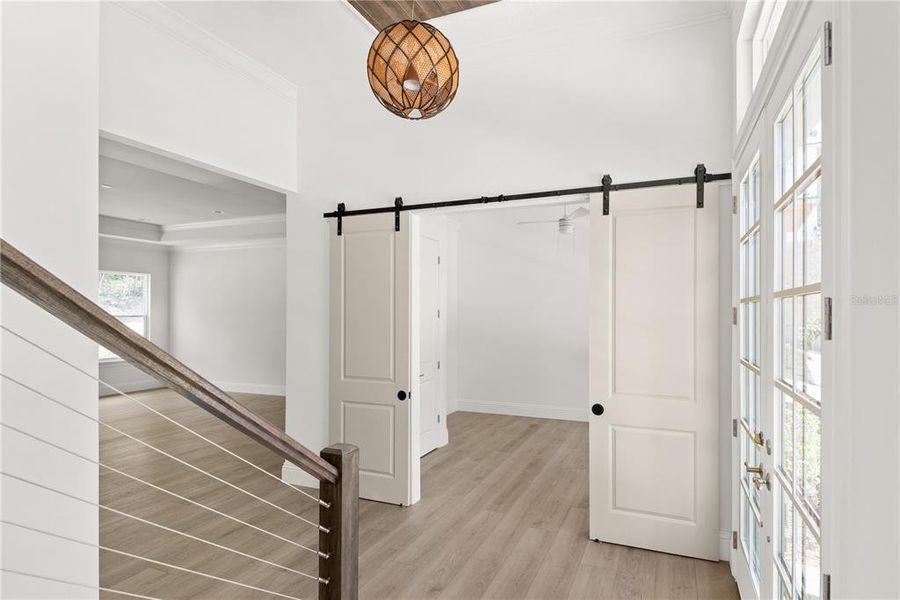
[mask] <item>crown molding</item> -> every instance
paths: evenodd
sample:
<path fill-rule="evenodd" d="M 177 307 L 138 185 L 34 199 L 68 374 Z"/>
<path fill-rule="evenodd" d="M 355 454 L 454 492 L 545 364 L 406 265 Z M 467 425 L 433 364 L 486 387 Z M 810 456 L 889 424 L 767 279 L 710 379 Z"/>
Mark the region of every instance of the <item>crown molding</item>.
<path fill-rule="evenodd" d="M 286 223 L 286 213 L 277 213 L 275 214 L 236 218 L 178 224 L 168 225 L 161 226 L 163 234 L 175 231 L 186 231 L 203 229 L 229 227 L 248 226 L 275 223 Z"/>
<path fill-rule="evenodd" d="M 155 243 L 159 243 L 162 237 L 163 231 L 159 225 L 104 215 L 100 215 L 98 222 L 99 235 L 102 237 L 132 241 Z"/>
<path fill-rule="evenodd" d="M 223 242 L 197 243 L 170 246 L 172 251 L 176 253 L 183 253 L 213 251 L 222 251 L 242 249 L 286 247 L 286 238 L 282 237 L 280 238 L 268 238 L 245 240 L 239 240 Z"/>
<path fill-rule="evenodd" d="M 298 98 L 298 86 L 257 60 L 249 56 L 160 2 L 155 1 L 117 1 L 108 3 L 137 17 L 216 64 L 232 70 L 252 81 L 265 86 L 292 102 L 296 102 Z"/>
<path fill-rule="evenodd" d="M 99 235 L 104 238 L 126 242 L 148 244 L 181 250 L 200 249 L 222 249 L 256 247 L 284 244 L 286 237 L 286 213 L 170 225 L 159 225 L 128 220 L 101 215 L 99 221 Z"/>
<path fill-rule="evenodd" d="M 366 18 L 350 4 L 348 0 L 340 0 L 340 4 L 350 11 L 363 26 L 364 28 L 374 36 L 379 32 Z"/>

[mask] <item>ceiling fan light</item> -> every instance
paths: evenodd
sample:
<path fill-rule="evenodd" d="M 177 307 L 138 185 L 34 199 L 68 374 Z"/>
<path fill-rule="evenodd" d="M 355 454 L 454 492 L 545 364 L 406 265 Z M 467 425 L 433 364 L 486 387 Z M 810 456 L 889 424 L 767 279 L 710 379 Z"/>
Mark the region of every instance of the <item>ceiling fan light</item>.
<path fill-rule="evenodd" d="M 563 218 L 559 220 L 559 228 L 558 230 L 560 234 L 567 235 L 573 234 L 575 229 L 575 224 L 571 220 Z"/>

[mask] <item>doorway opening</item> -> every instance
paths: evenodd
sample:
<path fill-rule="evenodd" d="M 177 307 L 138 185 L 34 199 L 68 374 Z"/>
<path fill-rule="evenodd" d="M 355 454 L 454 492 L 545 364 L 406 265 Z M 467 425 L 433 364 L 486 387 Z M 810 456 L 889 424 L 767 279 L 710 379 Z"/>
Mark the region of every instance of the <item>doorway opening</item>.
<path fill-rule="evenodd" d="M 589 285 L 588 259 L 590 224 L 587 196 L 566 201 L 526 205 L 511 205 L 420 216 L 419 274 L 420 300 L 420 389 L 422 455 L 448 442 L 446 422 L 455 412 L 478 413 L 587 422 L 588 409 Z"/>

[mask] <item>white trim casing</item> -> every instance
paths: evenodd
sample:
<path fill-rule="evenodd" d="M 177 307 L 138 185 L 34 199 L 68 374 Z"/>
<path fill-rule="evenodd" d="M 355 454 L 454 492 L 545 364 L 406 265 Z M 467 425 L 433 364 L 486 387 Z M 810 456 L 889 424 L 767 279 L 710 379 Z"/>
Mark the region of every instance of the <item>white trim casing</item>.
<path fill-rule="evenodd" d="M 730 560 L 731 546 L 731 532 L 722 530 L 720 530 L 719 535 L 720 540 L 719 547 L 719 560 L 727 562 Z"/>

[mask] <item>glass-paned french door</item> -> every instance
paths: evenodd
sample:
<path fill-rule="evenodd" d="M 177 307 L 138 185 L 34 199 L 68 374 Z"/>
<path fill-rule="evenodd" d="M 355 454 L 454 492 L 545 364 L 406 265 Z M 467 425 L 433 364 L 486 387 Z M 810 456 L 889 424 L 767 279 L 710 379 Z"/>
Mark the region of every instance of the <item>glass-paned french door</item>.
<path fill-rule="evenodd" d="M 830 226 L 827 216 L 829 186 L 823 180 L 823 152 L 827 157 L 827 123 L 823 119 L 823 73 L 821 34 L 826 9 L 812 2 L 813 9 L 796 18 L 803 20 L 778 75 L 770 85 L 769 98 L 749 134 L 735 170 L 736 214 L 734 220 L 736 333 L 734 377 L 735 407 L 734 523 L 736 548 L 732 550 L 732 568 L 744 598 L 813 599 L 821 598 L 823 489 L 822 482 L 822 407 L 829 405 L 828 360 L 823 361 L 823 282 L 828 282 L 829 266 L 822 260 Z"/>
<path fill-rule="evenodd" d="M 760 249 L 760 164 L 758 154 L 740 183 L 739 222 L 739 328 L 739 382 L 741 414 L 739 421 L 738 434 L 741 464 L 741 475 L 738 488 L 740 499 L 740 545 L 756 586 L 760 580 L 762 524 L 761 491 L 763 471 L 762 448 L 765 442 L 762 430 L 760 391 L 761 370 L 760 333 Z"/>
<path fill-rule="evenodd" d="M 775 155 L 774 174 L 775 187 L 773 252 L 774 376 L 773 387 L 776 445 L 778 449 L 775 464 L 775 501 L 778 508 L 776 538 L 776 567 L 782 598 L 820 598 L 821 465 L 822 337 L 822 220 L 821 201 L 822 101 L 820 52 L 815 52 L 804 67 L 779 115 L 774 132 Z"/>

